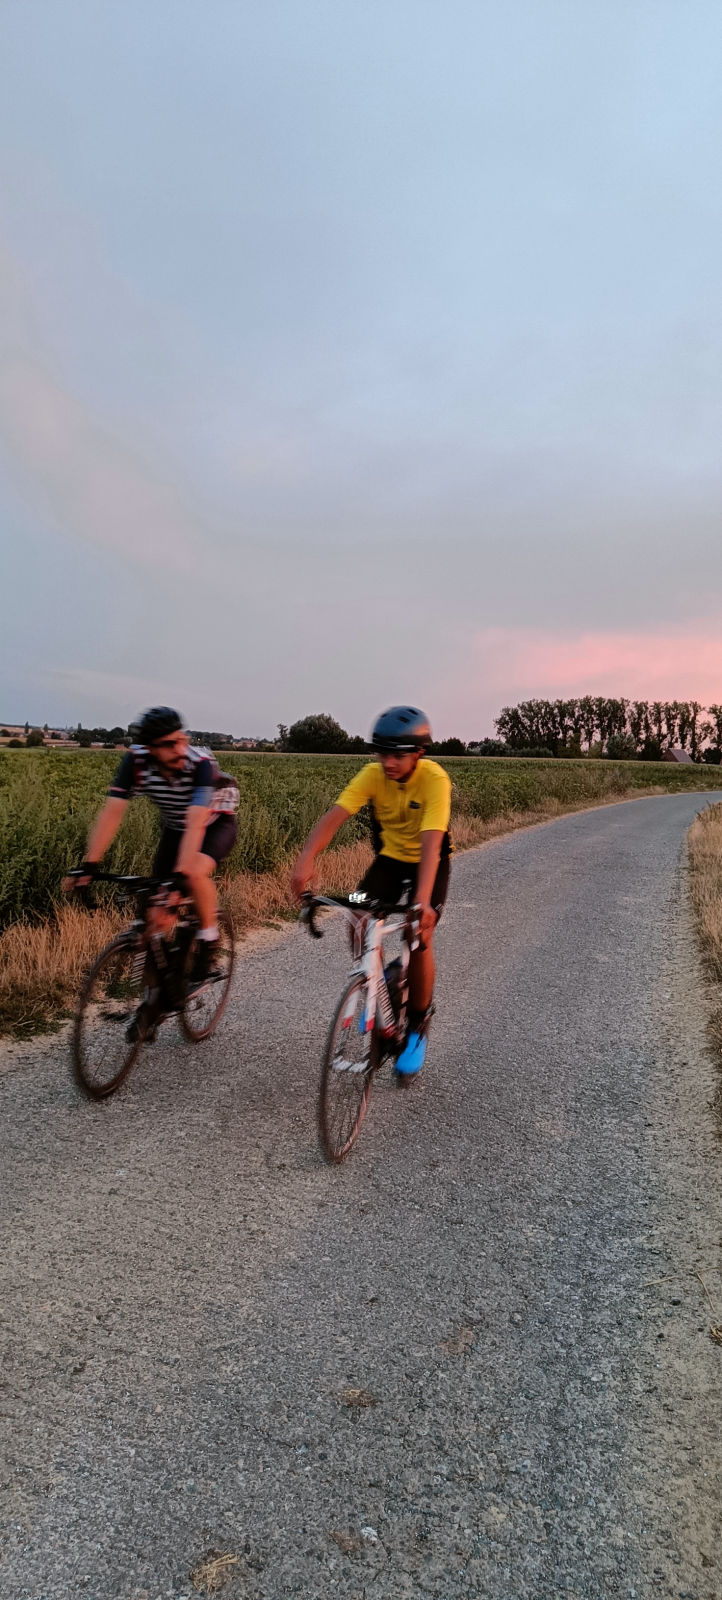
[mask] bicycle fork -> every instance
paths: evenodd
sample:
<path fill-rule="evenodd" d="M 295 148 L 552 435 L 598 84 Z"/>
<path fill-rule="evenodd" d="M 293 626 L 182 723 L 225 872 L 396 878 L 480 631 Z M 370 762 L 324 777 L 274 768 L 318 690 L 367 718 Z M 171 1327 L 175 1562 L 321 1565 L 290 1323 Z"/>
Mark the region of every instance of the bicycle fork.
<path fill-rule="evenodd" d="M 378 1022 L 378 1033 L 386 1043 L 394 1039 L 397 1029 L 397 1020 L 391 1000 L 383 968 L 383 946 L 380 925 L 377 921 L 374 925 L 371 941 L 364 953 L 360 968 L 366 979 L 365 1031 L 370 1032 Z"/>

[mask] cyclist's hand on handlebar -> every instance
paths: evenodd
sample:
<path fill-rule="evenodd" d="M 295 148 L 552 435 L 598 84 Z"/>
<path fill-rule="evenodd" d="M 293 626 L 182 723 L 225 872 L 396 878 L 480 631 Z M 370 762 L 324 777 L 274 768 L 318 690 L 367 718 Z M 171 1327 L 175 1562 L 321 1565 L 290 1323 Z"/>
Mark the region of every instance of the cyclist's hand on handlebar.
<path fill-rule="evenodd" d="M 324 936 L 316 923 L 316 917 L 318 906 L 312 894 L 305 890 L 302 896 L 302 909 L 300 915 L 300 920 L 314 939 L 320 939 Z"/>
<path fill-rule="evenodd" d="M 76 890 L 88 887 L 95 877 L 98 870 L 98 863 L 85 861 L 78 867 L 72 870 L 62 881 L 62 888 L 65 893 L 70 894 Z"/>
<path fill-rule="evenodd" d="M 302 854 L 297 859 L 291 875 L 291 891 L 300 902 L 304 894 L 313 890 L 315 877 L 315 861 L 309 859 Z"/>
<path fill-rule="evenodd" d="M 419 944 L 421 949 L 425 949 L 433 935 L 437 921 L 437 916 L 433 907 L 429 904 L 419 904 L 418 933 Z"/>

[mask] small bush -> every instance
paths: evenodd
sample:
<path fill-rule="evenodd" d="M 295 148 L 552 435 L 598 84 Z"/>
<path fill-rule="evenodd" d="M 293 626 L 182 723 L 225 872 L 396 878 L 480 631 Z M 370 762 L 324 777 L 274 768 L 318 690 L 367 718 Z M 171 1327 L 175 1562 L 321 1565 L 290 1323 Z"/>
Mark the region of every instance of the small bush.
<path fill-rule="evenodd" d="M 468 746 L 468 753 L 474 755 L 484 757 L 499 757 L 513 755 L 506 743 L 502 741 L 490 738 L 486 738 L 478 743 Z"/>
<path fill-rule="evenodd" d="M 433 757 L 440 756 L 462 756 L 466 754 L 466 746 L 463 741 L 456 737 L 451 737 L 441 741 L 432 741 L 428 748 L 429 755 Z"/>
<path fill-rule="evenodd" d="M 288 730 L 284 730 L 283 747 L 290 752 L 322 754 L 327 753 L 344 753 L 348 751 L 349 743 L 349 735 L 330 714 L 313 714 L 295 722 Z"/>
<path fill-rule="evenodd" d="M 610 735 L 605 753 L 607 759 L 614 760 L 637 760 L 637 749 L 635 741 L 630 734 L 622 733 Z"/>

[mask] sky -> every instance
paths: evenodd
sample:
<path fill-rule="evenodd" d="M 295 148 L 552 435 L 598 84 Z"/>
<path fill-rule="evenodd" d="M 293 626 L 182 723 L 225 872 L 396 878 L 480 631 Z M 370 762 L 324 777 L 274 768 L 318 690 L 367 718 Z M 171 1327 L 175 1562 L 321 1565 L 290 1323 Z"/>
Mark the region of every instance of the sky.
<path fill-rule="evenodd" d="M 124 725 L 152 701 L 176 704 L 193 726 L 263 736 L 309 712 L 330 711 L 349 731 L 365 733 L 380 708 L 404 700 L 426 708 L 437 736 L 485 737 L 502 705 L 533 695 L 612 694 L 721 701 L 722 324 L 721 9 L 717 0 L 504 0 L 140 0 L 7 0 L 0 18 L 0 524 L 1 562 L 0 715 L 12 721 Z"/>

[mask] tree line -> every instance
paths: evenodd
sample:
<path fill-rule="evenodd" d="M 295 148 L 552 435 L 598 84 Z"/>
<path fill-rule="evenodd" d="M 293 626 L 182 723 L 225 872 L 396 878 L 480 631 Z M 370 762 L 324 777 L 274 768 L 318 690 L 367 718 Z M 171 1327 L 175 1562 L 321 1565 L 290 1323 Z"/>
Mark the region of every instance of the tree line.
<path fill-rule="evenodd" d="M 682 748 L 696 761 L 722 763 L 722 704 L 703 707 L 698 701 L 648 701 L 588 696 L 572 699 L 531 699 L 503 708 L 494 723 L 498 737 L 466 742 L 455 736 L 429 744 L 429 755 L 455 756 L 603 757 L 614 759 L 661 760 L 669 748 Z M 362 736 L 349 734 L 331 715 L 325 713 L 305 716 L 289 726 L 280 723 L 276 740 L 253 740 L 256 750 L 322 754 L 364 754 L 369 745 Z M 132 731 L 120 727 L 84 729 L 79 723 L 70 736 L 81 748 L 102 742 L 107 748 L 130 743 Z M 220 751 L 232 749 L 236 742 L 231 735 L 193 729 L 191 741 Z M 25 739 L 9 739 L 10 744 L 42 745 L 45 739 L 61 735 L 25 725 Z M 7 729 L 0 729 L 0 737 L 7 737 Z"/>
<path fill-rule="evenodd" d="M 324 754 L 329 753 L 361 754 L 369 752 L 369 742 L 360 735 L 350 735 L 330 714 L 312 714 L 300 719 L 289 727 L 283 724 L 278 725 L 277 749 L 288 752 Z M 430 742 L 428 752 L 433 755 L 457 755 L 485 753 L 500 754 L 509 752 L 497 741 L 482 741 L 495 748 L 485 751 L 480 746 L 468 745 L 459 738 L 451 737 L 444 740 Z"/>
<path fill-rule="evenodd" d="M 540 751 L 553 756 L 605 755 L 615 759 L 660 760 L 667 749 L 678 748 L 688 752 L 695 761 L 705 760 L 718 765 L 722 759 L 722 705 L 715 704 L 705 707 L 696 701 L 645 701 L 595 696 L 584 696 L 576 699 L 530 699 L 511 707 L 504 707 L 495 722 L 496 731 L 510 753 Z"/>

